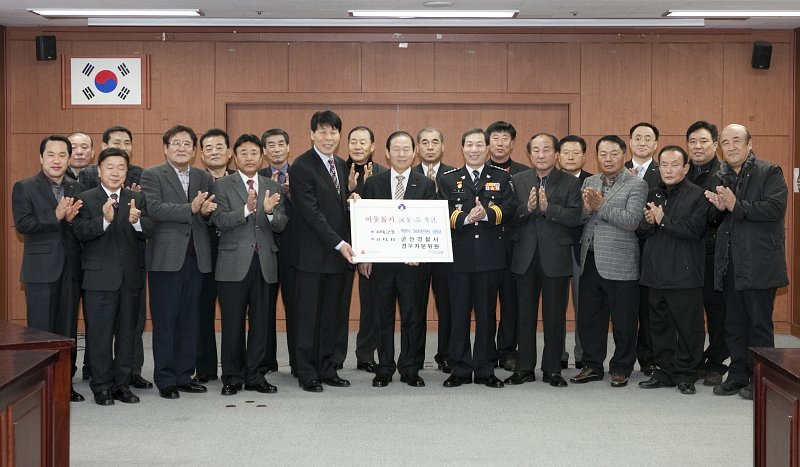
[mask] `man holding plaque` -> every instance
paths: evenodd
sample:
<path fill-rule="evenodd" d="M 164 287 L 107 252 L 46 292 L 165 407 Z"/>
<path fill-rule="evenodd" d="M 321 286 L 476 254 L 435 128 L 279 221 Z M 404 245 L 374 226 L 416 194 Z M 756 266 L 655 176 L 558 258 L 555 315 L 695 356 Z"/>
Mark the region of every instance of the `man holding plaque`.
<path fill-rule="evenodd" d="M 498 359 L 494 340 L 495 320 L 495 308 L 502 273 L 506 266 L 506 250 L 502 224 L 512 217 L 515 205 L 514 194 L 509 173 L 486 164 L 488 139 L 484 130 L 476 128 L 466 131 L 462 137 L 462 149 L 466 166 L 442 174 L 439 189 L 439 198 L 448 200 L 454 261 L 448 277 L 452 306 L 452 316 L 449 358 L 453 373 L 443 384 L 449 388 L 471 383 L 481 384 L 495 388 L 503 388 L 503 382 L 494 375 L 494 364 Z M 470 353 L 470 315 L 474 308 L 476 317 L 476 330 L 473 351 Z"/>
<path fill-rule="evenodd" d="M 379 363 L 375 369 L 376 375 L 371 383 L 375 387 L 385 387 L 391 382 L 394 371 L 399 370 L 402 382 L 414 387 L 425 386 L 424 380 L 418 374 L 424 363 L 426 326 L 424 305 L 428 290 L 426 281 L 430 273 L 428 266 L 415 263 L 361 263 L 358 267 L 367 285 L 367 291 L 372 301 L 372 309 Z M 433 180 L 411 169 L 415 153 L 415 144 L 412 136 L 402 130 L 390 134 L 386 144 L 386 156 L 392 168 L 372 176 L 364 182 L 363 199 L 422 200 L 433 200 L 437 197 Z M 395 308 L 398 301 L 400 306 L 401 330 L 401 352 L 396 364 L 394 357 L 394 336 Z"/>

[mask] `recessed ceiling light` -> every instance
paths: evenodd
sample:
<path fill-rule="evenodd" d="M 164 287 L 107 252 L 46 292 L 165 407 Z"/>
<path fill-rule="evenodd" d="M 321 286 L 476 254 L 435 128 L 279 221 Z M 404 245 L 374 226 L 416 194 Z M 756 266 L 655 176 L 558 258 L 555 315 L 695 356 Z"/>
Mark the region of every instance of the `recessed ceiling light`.
<path fill-rule="evenodd" d="M 794 10 L 751 10 L 753 11 L 745 10 L 670 10 L 663 15 L 673 17 L 691 17 L 714 18 L 760 17 L 796 17 L 800 16 L 800 11 Z"/>
<path fill-rule="evenodd" d="M 425 10 L 348 10 L 349 14 L 354 17 L 379 18 L 514 18 L 520 12 L 517 10 L 449 10 L 445 11 Z"/>
<path fill-rule="evenodd" d="M 423 2 L 423 6 L 430 8 L 443 8 L 450 7 L 454 5 L 454 3 L 450 1 L 438 0 L 431 0 L 433 1 L 429 1 Z"/>
<path fill-rule="evenodd" d="M 99 17 L 197 17 L 201 16 L 200 10 L 196 9 L 97 9 L 63 8 L 57 9 L 51 8 L 29 8 L 28 11 L 47 18 L 53 18 L 76 17 L 80 18 Z"/>

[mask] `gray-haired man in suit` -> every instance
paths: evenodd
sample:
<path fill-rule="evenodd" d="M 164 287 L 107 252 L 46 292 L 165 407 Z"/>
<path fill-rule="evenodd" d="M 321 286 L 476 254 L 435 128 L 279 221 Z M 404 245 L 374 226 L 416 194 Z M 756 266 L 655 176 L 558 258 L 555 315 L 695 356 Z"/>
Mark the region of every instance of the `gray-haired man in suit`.
<path fill-rule="evenodd" d="M 216 207 L 212 196 L 207 195 L 213 178 L 207 171 L 191 166 L 198 138 L 192 129 L 181 125 L 177 125 L 167 130 L 162 139 L 166 162 L 146 169 L 142 175 L 142 190 L 148 202 L 149 214 L 154 222 L 154 230 L 146 249 L 146 267 L 149 277 L 150 308 L 153 326 L 154 380 L 162 398 L 179 399 L 179 392 L 206 392 L 206 387 L 192 382 L 197 350 L 197 310 L 199 293 L 203 280 L 203 273 L 211 272 L 211 251 L 207 218 Z"/>
<path fill-rule="evenodd" d="M 581 318 L 578 324 L 578 333 L 584 350 L 583 361 L 584 367 L 578 375 L 570 379 L 574 383 L 583 383 L 602 379 L 604 375 L 604 363 L 607 351 L 608 326 L 609 314 L 612 322 L 615 352 L 609 364 L 612 388 L 626 386 L 636 360 L 638 303 L 639 299 L 639 249 L 635 231 L 642 218 L 648 189 L 647 183 L 624 169 L 626 143 L 616 135 L 606 135 L 598 140 L 596 148 L 600 173 L 585 179 L 583 186 L 583 218 L 585 226 L 581 241 L 581 272 L 579 298 Z"/>
<path fill-rule="evenodd" d="M 244 389 L 273 394 L 278 389 L 266 381 L 265 377 L 268 367 L 265 357 L 268 346 L 268 306 L 277 290 L 269 285 L 277 283 L 277 247 L 272 233 L 284 230 L 288 219 L 281 201 L 281 188 L 278 183 L 257 173 L 263 158 L 262 142 L 256 135 L 244 134 L 239 137 L 232 148 L 238 172 L 215 182 L 213 191 L 218 207 L 211 219 L 221 232 L 216 272 L 222 316 L 222 395 L 235 395 L 244 383 Z M 245 348 L 245 316 L 249 317 L 249 332 Z"/>

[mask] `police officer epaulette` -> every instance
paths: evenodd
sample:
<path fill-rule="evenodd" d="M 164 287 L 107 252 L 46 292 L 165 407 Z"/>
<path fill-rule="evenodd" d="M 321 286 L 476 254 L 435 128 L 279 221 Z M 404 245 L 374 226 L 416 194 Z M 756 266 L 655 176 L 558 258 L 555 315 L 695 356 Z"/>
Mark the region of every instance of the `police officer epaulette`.
<path fill-rule="evenodd" d="M 459 170 L 459 168 L 453 168 L 447 171 L 442 173 L 442 175 L 446 175 L 452 173 L 453 173 Z"/>
<path fill-rule="evenodd" d="M 489 163 L 489 167 L 496 170 L 508 173 L 505 168 L 500 167 L 490 164 Z"/>

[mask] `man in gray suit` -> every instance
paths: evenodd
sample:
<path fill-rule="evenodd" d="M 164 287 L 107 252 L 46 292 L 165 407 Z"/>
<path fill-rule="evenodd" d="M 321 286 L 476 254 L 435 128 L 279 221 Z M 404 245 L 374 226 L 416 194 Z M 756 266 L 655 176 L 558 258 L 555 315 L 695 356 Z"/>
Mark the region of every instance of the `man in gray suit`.
<path fill-rule="evenodd" d="M 207 391 L 205 387 L 192 382 L 197 350 L 197 311 L 199 293 L 203 280 L 203 273 L 211 272 L 211 251 L 207 218 L 216 207 L 213 196 L 207 195 L 213 179 L 208 172 L 191 166 L 198 138 L 192 129 L 181 125 L 168 129 L 162 138 L 166 162 L 149 168 L 143 172 L 141 180 L 154 228 L 152 238 L 147 242 L 146 254 L 153 334 L 154 379 L 162 398 L 179 399 L 179 391 L 198 393 Z"/>
<path fill-rule="evenodd" d="M 278 389 L 265 380 L 268 365 L 265 356 L 270 345 L 268 333 L 268 305 L 277 291 L 273 285 L 277 283 L 277 246 L 272 233 L 284 230 L 288 219 L 281 201 L 281 188 L 278 183 L 257 173 L 262 163 L 263 151 L 260 140 L 256 135 L 244 134 L 239 137 L 233 147 L 238 173 L 216 180 L 212 190 L 218 206 L 211 218 L 221 233 L 215 277 L 217 281 L 222 312 L 222 395 L 235 395 L 242 387 L 264 393 L 274 393 Z M 245 350 L 245 316 L 248 316 L 249 328 Z"/>
<path fill-rule="evenodd" d="M 584 350 L 583 361 L 584 367 L 579 374 L 570 380 L 574 383 L 584 383 L 603 379 L 604 374 L 604 362 L 607 354 L 608 322 L 610 315 L 613 326 L 613 335 L 616 348 L 609 365 L 612 387 L 626 387 L 636 359 L 638 303 L 639 299 L 639 248 L 635 231 L 643 216 L 648 188 L 648 183 L 624 169 L 626 143 L 616 135 L 606 135 L 598 140 L 596 147 L 599 168 L 601 173 L 587 178 L 583 185 L 583 219 L 585 226 L 581 241 L 581 275 L 579 289 L 579 307 L 582 316 L 578 324 L 578 333 Z"/>
<path fill-rule="evenodd" d="M 558 139 L 551 134 L 541 133 L 531 137 L 526 147 L 534 169 L 518 173 L 512 177 L 517 198 L 517 207 L 511 223 L 516 226 L 510 269 L 516 281 L 517 302 L 516 331 L 518 349 L 515 372 L 503 382 L 510 384 L 518 384 L 535 381 L 537 320 L 541 298 L 545 341 L 541 365 L 544 381 L 555 387 L 566 387 L 567 383 L 561 375 L 561 356 L 563 351 L 570 278 L 572 274 L 572 242 L 571 229 L 580 223 L 582 205 L 579 179 L 554 168 L 560 147 Z"/>

